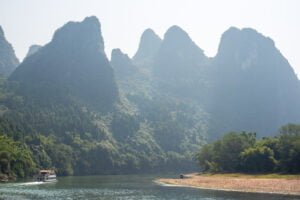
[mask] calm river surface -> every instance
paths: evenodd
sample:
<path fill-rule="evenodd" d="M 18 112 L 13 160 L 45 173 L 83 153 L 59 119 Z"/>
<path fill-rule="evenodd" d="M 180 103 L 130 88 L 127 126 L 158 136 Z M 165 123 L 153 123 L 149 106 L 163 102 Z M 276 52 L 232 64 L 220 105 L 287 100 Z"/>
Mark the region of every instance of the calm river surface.
<path fill-rule="evenodd" d="M 29 199 L 48 200 L 73 200 L 77 199 L 92 200 L 112 200 L 116 199 L 133 200 L 193 200 L 199 199 L 206 200 L 259 200 L 263 199 L 278 200 L 285 200 L 298 199 L 300 198 L 276 195 L 250 194 L 204 190 L 188 188 L 160 186 L 152 181 L 160 176 L 145 176 L 127 175 L 125 176 L 88 176 L 66 177 L 60 177 L 56 183 L 44 183 L 42 184 L 33 182 L 21 183 L 14 183 L 0 184 L 0 199 L 17 200 Z"/>

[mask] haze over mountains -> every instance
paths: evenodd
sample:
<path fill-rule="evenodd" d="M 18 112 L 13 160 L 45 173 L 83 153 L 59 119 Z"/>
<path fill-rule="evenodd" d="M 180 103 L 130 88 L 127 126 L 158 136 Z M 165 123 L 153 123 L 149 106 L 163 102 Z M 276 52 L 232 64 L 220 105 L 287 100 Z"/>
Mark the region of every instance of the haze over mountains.
<path fill-rule="evenodd" d="M 40 45 L 32 45 L 30 46 L 25 58 L 26 58 L 35 53 L 43 46 Z"/>
<path fill-rule="evenodd" d="M 290 122 L 299 122 L 300 112 L 300 92 L 299 81 L 292 68 L 280 52 L 275 46 L 273 41 L 254 30 L 248 28 L 240 30 L 235 28 L 229 28 L 222 36 L 218 52 L 213 62 L 216 86 L 212 100 L 211 108 L 213 112 L 220 116 L 219 120 L 224 121 L 226 126 L 225 130 L 231 130 L 233 125 L 236 130 L 246 130 L 258 132 L 263 137 L 269 131 L 274 131 L 281 125 Z"/>
<path fill-rule="evenodd" d="M 104 52 L 104 43 L 101 34 L 99 21 L 94 17 L 90 17 L 85 19 L 82 23 L 70 22 L 60 29 L 56 31 L 51 42 L 43 47 L 34 54 L 25 59 L 8 79 L 19 82 L 19 92 L 30 98 L 33 93 L 37 96 L 39 102 L 42 97 L 48 101 L 59 96 L 60 100 L 64 98 L 74 98 L 86 105 L 92 106 L 99 109 L 106 109 L 111 106 L 118 98 L 117 89 L 114 80 L 114 75 Z"/>
<path fill-rule="evenodd" d="M 141 37 L 139 46 L 137 51 L 133 58 L 134 62 L 140 63 L 143 64 L 149 62 L 151 62 L 158 51 L 160 47 L 162 42 L 161 38 L 157 35 L 155 33 L 152 29 L 146 29 L 143 33 Z"/>
<path fill-rule="evenodd" d="M 273 41 L 252 29 L 229 28 L 222 36 L 217 55 L 213 58 L 208 58 L 200 47 L 196 45 L 186 32 L 176 25 L 169 28 L 162 39 L 149 28 L 142 34 L 137 52 L 132 59 L 119 49 L 113 49 L 110 62 L 105 55 L 100 23 L 96 17 L 88 17 L 81 22 L 70 22 L 56 31 L 51 41 L 44 46 L 33 49 L 19 66 L 13 71 L 17 64 L 13 50 L 3 37 L 0 41 L 5 41 L 5 45 L 0 45 L 0 63 L 7 63 L 10 59 L 15 65 L 10 64 L 0 65 L 4 75 L 12 73 L 1 87 L 1 101 L 0 132 L 18 140 L 25 141 L 33 153 L 36 164 L 41 168 L 57 167 L 60 174 L 128 173 L 168 169 L 176 163 L 177 169 L 190 169 L 194 167 L 192 159 L 194 153 L 208 140 L 212 140 L 228 131 L 238 130 L 257 132 L 260 137 L 269 135 L 286 123 L 300 123 L 300 83 L 288 62 L 276 48 Z M 62 155 L 59 160 L 53 157 Z"/>

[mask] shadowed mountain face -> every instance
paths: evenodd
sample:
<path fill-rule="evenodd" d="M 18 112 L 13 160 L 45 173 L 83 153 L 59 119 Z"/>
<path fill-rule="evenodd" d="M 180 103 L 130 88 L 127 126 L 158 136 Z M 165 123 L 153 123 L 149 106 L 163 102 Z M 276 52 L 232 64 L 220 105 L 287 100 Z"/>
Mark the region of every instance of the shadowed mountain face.
<path fill-rule="evenodd" d="M 201 106 L 209 116 L 209 135 L 213 138 L 225 132 L 235 130 L 241 130 L 258 132 L 260 136 L 265 136 L 275 132 L 279 127 L 289 122 L 300 123 L 300 92 L 299 81 L 289 63 L 275 46 L 273 41 L 254 30 L 248 28 L 240 30 L 236 28 L 231 28 L 224 33 L 222 37 L 217 55 L 213 58 L 209 59 L 204 55 L 202 50 L 191 40 L 187 33 L 177 26 L 173 26 L 167 31 L 159 48 L 153 59 L 150 69 L 152 69 L 151 77 L 153 88 L 155 94 L 160 94 L 186 102 L 195 103 Z"/>
<path fill-rule="evenodd" d="M 6 39 L 4 33 L 0 25 L 0 75 L 6 76 L 10 75 L 17 66 L 18 66 L 19 62 L 11 45 Z"/>
<path fill-rule="evenodd" d="M 249 28 L 240 30 L 235 28 L 229 28 L 222 36 L 218 52 L 213 62 L 213 72 L 215 84 L 214 94 L 211 98 L 211 109 L 214 114 L 214 120 L 222 123 L 221 131 L 242 130 L 257 131 L 265 135 L 269 134 L 285 123 L 292 122 L 300 122 L 300 91 L 299 82 L 292 68 L 280 52 L 275 46 L 272 40 Z"/>
<path fill-rule="evenodd" d="M 204 54 L 202 50 L 195 44 L 184 30 L 177 26 L 172 26 L 174 27 L 169 28 L 165 34 L 163 41 L 156 57 L 155 56 L 156 62 L 155 71 L 157 74 L 157 76 L 164 76 L 171 79 L 179 79 L 186 75 L 188 76 L 193 73 L 202 69 L 199 68 L 207 62 L 207 58 Z"/>
<path fill-rule="evenodd" d="M 130 58 L 119 49 L 113 49 L 111 55 L 111 64 L 114 70 L 115 74 L 115 78 L 117 82 L 119 91 L 121 92 L 126 91 L 126 93 L 137 92 L 138 90 L 142 90 L 144 92 L 142 85 L 148 84 L 147 83 L 146 79 L 148 78 L 142 73 L 141 68 L 138 68 Z"/>
<path fill-rule="evenodd" d="M 10 136 L 22 143 L 26 142 L 32 153 L 37 168 L 50 168 L 55 167 L 60 175 L 107 173 L 111 171 L 117 171 L 124 159 L 119 158 L 121 154 L 109 128 L 112 119 L 111 115 L 119 101 L 119 96 L 112 68 L 104 52 L 104 46 L 99 21 L 94 17 L 89 17 L 80 22 L 70 22 L 56 31 L 51 42 L 44 46 L 24 60 L 8 79 L 5 90 L 0 90 L 2 96 L 1 101 L 0 132 Z M 48 146 L 42 141 L 47 141 Z M 25 136 L 28 140 L 24 141 Z"/>
<path fill-rule="evenodd" d="M 164 38 L 160 48 L 157 54 L 154 59 L 153 73 L 155 78 L 157 79 L 157 87 L 166 93 L 170 93 L 177 96 L 182 98 L 191 97 L 195 98 L 199 93 L 195 91 L 197 87 L 199 91 L 204 85 L 203 79 L 207 70 L 208 58 L 204 54 L 202 50 L 194 43 L 186 32 L 177 26 L 173 26 L 168 29 L 164 36 Z"/>
<path fill-rule="evenodd" d="M 120 49 L 113 49 L 111 55 L 111 65 L 113 66 L 114 70 L 118 77 L 122 78 L 121 79 L 131 75 L 137 71 L 136 67 L 132 62 L 128 55 L 123 53 Z"/>
<path fill-rule="evenodd" d="M 101 35 L 100 24 L 96 17 L 89 17 L 81 22 L 69 22 L 61 28 L 56 31 L 51 42 L 44 46 L 39 51 L 25 59 L 18 69 L 11 75 L 10 79 L 19 82 L 19 92 L 25 96 L 35 99 L 38 102 L 45 102 L 53 100 L 62 101 L 60 100 L 72 99 L 101 110 L 111 108 L 118 97 L 116 85 L 114 79 L 113 71 L 104 52 L 104 43 Z"/>
<path fill-rule="evenodd" d="M 162 41 L 156 33 L 151 29 L 146 29 L 143 33 L 141 37 L 139 47 L 135 55 L 134 54 L 133 60 L 134 62 L 139 64 L 142 66 L 146 65 L 146 66 L 152 61 L 154 57 L 157 53 L 161 45 Z"/>

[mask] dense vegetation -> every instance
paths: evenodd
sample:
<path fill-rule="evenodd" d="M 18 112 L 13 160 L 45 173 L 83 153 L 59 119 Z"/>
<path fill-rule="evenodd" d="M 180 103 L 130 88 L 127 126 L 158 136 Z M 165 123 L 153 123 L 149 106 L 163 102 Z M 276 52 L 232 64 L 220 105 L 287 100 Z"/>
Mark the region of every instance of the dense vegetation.
<path fill-rule="evenodd" d="M 166 101 L 163 105 L 161 100 L 152 100 L 134 96 L 130 96 L 131 100 L 137 104 L 142 105 L 139 113 L 132 113 L 130 105 L 118 104 L 110 113 L 96 113 L 76 102 L 69 101 L 67 104 L 57 103 L 44 106 L 30 101 L 16 93 L 13 86 L 3 78 L 0 88 L 1 103 L 0 132 L 4 143 L 9 140 L 11 148 L 6 150 L 11 155 L 14 148 L 11 144 L 18 144 L 28 152 L 26 157 L 17 159 L 29 159 L 30 165 L 7 168 L 7 161 L 0 163 L 3 174 L 20 177 L 33 175 L 37 169 L 50 168 L 55 168 L 59 175 L 107 174 L 122 173 L 142 173 L 155 171 L 192 169 L 196 167 L 192 160 L 193 154 L 204 140 L 198 133 L 203 129 L 200 117 L 187 116 L 184 112 L 191 112 L 193 108 L 184 104 L 180 105 L 181 109 L 177 110 L 179 105 Z M 1 154 L 1 159 L 6 159 L 5 154 Z M 25 172 L 19 172 L 22 168 Z"/>
<path fill-rule="evenodd" d="M 266 137 L 259 140 L 256 139 L 256 134 L 243 132 L 242 133 L 232 132 L 225 134 L 223 138 L 212 143 L 203 146 L 197 155 L 197 159 L 203 171 L 208 172 L 237 172 L 260 173 L 272 172 L 293 173 L 300 173 L 300 125 L 290 124 L 282 126 L 277 137 Z"/>
<path fill-rule="evenodd" d="M 19 142 L 16 142 L 9 138 L 5 136 L 1 135 L 0 138 L 0 179 L 15 178 L 16 176 L 21 177 L 25 177 L 23 176 L 31 175 L 34 171 L 35 173 L 36 167 L 35 162 L 34 162 L 32 157 L 33 157 L 32 153 L 28 147 L 28 146 Z"/>

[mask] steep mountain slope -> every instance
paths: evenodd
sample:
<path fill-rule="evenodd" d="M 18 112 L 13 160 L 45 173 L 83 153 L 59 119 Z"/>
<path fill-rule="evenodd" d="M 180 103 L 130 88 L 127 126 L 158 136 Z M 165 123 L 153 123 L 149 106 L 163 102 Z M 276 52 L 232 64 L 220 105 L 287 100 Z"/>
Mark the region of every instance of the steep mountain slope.
<path fill-rule="evenodd" d="M 236 28 L 229 28 L 222 36 L 218 52 L 213 62 L 213 77 L 212 78 L 215 82 L 214 94 L 211 98 L 211 110 L 213 117 L 220 129 L 215 131 L 220 133 L 225 131 L 236 130 L 245 130 L 258 132 L 260 136 L 265 136 L 277 130 L 281 126 L 289 122 L 300 123 L 300 92 L 299 81 L 289 63 L 275 46 L 273 41 L 254 30 L 247 28 L 240 30 Z"/>
<path fill-rule="evenodd" d="M 142 122 L 143 126 L 147 126 L 148 137 L 151 136 L 165 154 L 168 161 L 177 162 L 181 160 L 185 160 L 183 164 L 188 166 L 193 156 L 192 152 L 197 150 L 200 145 L 205 141 L 206 133 L 206 114 L 195 101 L 182 101 L 178 96 L 180 92 L 176 92 L 177 96 L 164 91 L 159 85 L 163 81 L 162 77 L 155 75 L 157 66 L 154 62 L 161 51 L 164 53 L 160 46 L 157 52 L 148 63 L 146 68 L 143 62 L 139 63 L 131 60 L 119 50 L 114 50 L 112 53 L 111 63 L 115 70 L 116 78 L 122 97 L 122 101 L 132 111 L 134 111 L 136 117 Z M 126 73 L 120 71 L 125 69 Z M 142 38 L 141 43 L 145 43 Z M 197 52 L 199 48 L 195 48 Z M 196 47 L 191 45 L 191 48 Z M 144 45 L 140 44 L 139 47 Z M 180 45 L 179 49 L 183 46 Z M 169 84 L 171 82 L 167 80 Z"/>
<path fill-rule="evenodd" d="M 27 51 L 26 57 L 28 57 L 33 54 L 37 52 L 41 47 L 42 49 L 42 46 L 40 45 L 31 45 L 29 48 L 28 53 Z"/>
<path fill-rule="evenodd" d="M 142 66 L 149 66 L 153 60 L 154 57 L 157 53 L 161 45 L 161 41 L 162 42 L 158 35 L 151 29 L 146 29 L 141 36 L 139 46 L 137 51 L 133 58 L 133 62 L 134 62 Z"/>
<path fill-rule="evenodd" d="M 0 27 L 0 75 L 5 76 L 6 76 L 10 75 L 17 66 L 18 66 L 19 62 L 11 45 L 6 39 L 4 33 L 1 26 Z"/>
<path fill-rule="evenodd" d="M 103 117 L 112 112 L 119 99 L 117 87 L 114 78 L 113 70 L 104 52 L 104 45 L 98 19 L 94 17 L 89 17 L 80 22 L 70 22 L 56 31 L 51 42 L 41 48 L 35 53 L 25 59 L 9 78 L 0 101 L 6 110 L 0 117 L 0 132 L 27 144 L 31 150 L 37 167 L 42 168 L 55 167 L 60 175 L 77 174 L 91 174 L 108 173 L 115 170 L 121 166 L 124 159 L 120 158 L 119 149 L 109 129 L 99 116 Z M 97 165 L 98 168 L 92 167 Z"/>
<path fill-rule="evenodd" d="M 138 65 L 119 49 L 114 49 L 113 51 L 112 49 L 111 60 L 111 64 L 114 70 L 116 79 L 120 93 L 122 93 L 122 95 L 132 95 L 136 94 L 149 96 L 152 91 L 151 80 L 150 69 L 148 69 L 144 68 L 139 65 Z"/>
<path fill-rule="evenodd" d="M 124 78 L 133 74 L 137 71 L 136 67 L 132 62 L 128 55 L 123 53 L 120 49 L 113 49 L 111 55 L 111 63 L 114 68 L 114 72 L 121 78 Z"/>
<path fill-rule="evenodd" d="M 209 60 L 204 54 L 202 50 L 194 43 L 186 32 L 177 26 L 171 26 L 167 31 L 164 36 L 164 38 L 160 48 L 154 59 L 153 71 L 153 75 L 156 79 L 157 88 L 164 93 L 166 93 L 177 96 L 177 98 L 199 98 L 200 92 L 197 92 L 204 88 L 203 87 L 205 83 L 205 77 L 207 72 L 208 64 Z M 200 95 L 201 97 L 206 95 Z"/>
<path fill-rule="evenodd" d="M 104 43 L 101 35 L 100 24 L 96 17 L 89 17 L 81 22 L 70 22 L 55 32 L 52 41 L 43 47 L 36 53 L 26 59 L 10 77 L 10 81 L 17 81 L 19 85 L 18 93 L 30 98 L 38 103 L 45 103 L 53 101 L 62 101 L 71 99 L 103 111 L 111 109 L 113 105 L 117 100 L 118 94 L 114 79 L 113 71 L 104 52 Z"/>
<path fill-rule="evenodd" d="M 156 96 L 164 95 L 166 98 L 181 102 L 185 104 L 196 105 L 201 108 L 202 114 L 207 116 L 209 131 L 208 135 L 212 139 L 217 137 L 225 132 L 235 130 L 241 130 L 257 132 L 259 136 L 266 136 L 276 131 L 281 126 L 289 122 L 300 123 L 300 94 L 299 81 L 288 62 L 276 48 L 273 41 L 252 29 L 243 29 L 231 28 L 223 34 L 220 44 L 218 54 L 213 58 L 207 58 L 200 49 L 180 27 L 173 26 L 166 33 L 159 49 L 153 58 L 151 68 L 150 79 L 152 80 L 151 89 Z M 185 113 L 189 115 L 192 113 Z"/>

